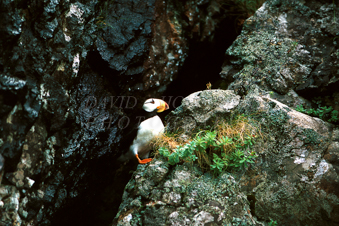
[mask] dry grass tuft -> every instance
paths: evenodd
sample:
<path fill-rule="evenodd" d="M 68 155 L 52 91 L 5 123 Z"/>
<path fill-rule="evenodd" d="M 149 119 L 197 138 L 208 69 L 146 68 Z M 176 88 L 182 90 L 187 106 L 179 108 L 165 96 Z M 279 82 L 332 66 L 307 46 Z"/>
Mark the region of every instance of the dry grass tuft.
<path fill-rule="evenodd" d="M 245 138 L 252 137 L 258 137 L 258 136 L 262 138 L 262 134 L 260 132 L 260 127 L 255 127 L 256 123 L 247 117 L 243 115 L 239 115 L 232 120 L 227 121 L 223 119 L 216 122 L 213 130 L 217 132 L 216 141 L 220 141 L 221 138 L 226 137 L 231 138 L 234 142 L 230 144 L 224 145 L 222 149 L 217 151 L 212 148 L 207 148 L 206 151 L 194 151 L 197 158 L 198 165 L 204 170 L 209 170 L 212 163 L 213 157 L 213 153 L 218 154 L 216 155 L 221 156 L 221 151 L 228 155 L 235 151 L 238 145 L 240 145 L 244 143 Z M 200 132 L 189 137 L 182 132 L 181 133 L 173 134 L 166 133 L 159 137 L 155 138 L 152 142 L 152 146 L 153 150 L 157 150 L 161 147 L 167 148 L 171 153 L 176 151 L 175 149 L 188 143 L 193 140 L 198 136 L 202 136 L 208 132 L 207 130 L 201 130 Z M 160 152 L 156 151 L 155 156 Z"/>
<path fill-rule="evenodd" d="M 245 138 L 245 137 L 258 135 L 258 131 L 260 136 L 261 135 L 260 130 L 250 124 L 249 118 L 244 116 L 245 115 L 239 115 L 237 118 L 229 123 L 225 121 L 223 121 L 217 125 L 217 138 L 219 139 L 226 136 L 233 139 L 238 139 L 242 144 Z M 231 145 L 233 146 L 224 146 L 224 150 L 225 154 L 228 154 L 234 150 L 235 146 L 235 144 Z"/>

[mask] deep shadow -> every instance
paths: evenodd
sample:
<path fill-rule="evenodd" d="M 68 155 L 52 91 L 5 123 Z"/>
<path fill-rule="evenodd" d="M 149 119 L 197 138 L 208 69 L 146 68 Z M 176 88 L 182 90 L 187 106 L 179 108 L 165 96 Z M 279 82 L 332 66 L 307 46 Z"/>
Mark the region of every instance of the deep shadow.
<path fill-rule="evenodd" d="M 238 34 L 235 25 L 235 18 L 226 17 L 219 25 L 215 32 L 214 38 L 211 42 L 209 41 L 200 42 L 199 40 L 192 40 L 189 46 L 189 54 L 178 74 L 177 79 L 169 85 L 163 96 L 167 98 L 171 96 L 176 97 L 185 97 L 194 92 L 207 89 L 206 84 L 210 82 L 212 85 L 212 89 L 219 88 L 217 84 L 218 80 L 220 80 L 220 73 L 222 65 L 225 59 L 225 53 L 227 49 L 233 42 L 236 38 Z M 177 101 L 169 106 L 173 109 L 177 107 L 181 104 L 181 101 Z"/>
<path fill-rule="evenodd" d="M 130 172 L 135 171 L 137 166 L 136 162 L 130 161 L 125 165 L 117 165 L 118 163 L 113 161 L 108 156 L 104 156 L 99 159 L 91 161 L 87 168 L 92 170 L 88 171 L 83 185 L 88 187 L 88 192 L 82 192 L 78 197 L 67 200 L 65 205 L 54 215 L 51 221 L 53 226 L 72 226 L 76 225 L 89 226 L 103 226 L 111 224 L 118 210 L 118 208 L 121 202 L 123 191 L 131 176 Z M 78 186 L 82 186 L 81 181 Z"/>
<path fill-rule="evenodd" d="M 339 83 L 337 80 L 337 82 L 330 84 L 326 86 L 316 87 L 310 87 L 312 88 L 307 87 L 303 89 L 299 89 L 301 90 L 296 89 L 297 94 L 302 97 L 309 101 L 310 101 L 311 104 L 313 109 L 319 109 L 319 106 L 324 107 L 332 107 L 333 110 L 337 110 L 338 112 L 339 108 L 338 99 L 334 97 L 338 96 L 338 91 Z M 327 122 L 331 117 L 331 113 L 327 113 L 322 119 Z M 339 121 L 330 121 L 332 124 L 339 125 Z M 319 117 L 319 115 L 310 114 L 312 115 L 310 116 Z"/>

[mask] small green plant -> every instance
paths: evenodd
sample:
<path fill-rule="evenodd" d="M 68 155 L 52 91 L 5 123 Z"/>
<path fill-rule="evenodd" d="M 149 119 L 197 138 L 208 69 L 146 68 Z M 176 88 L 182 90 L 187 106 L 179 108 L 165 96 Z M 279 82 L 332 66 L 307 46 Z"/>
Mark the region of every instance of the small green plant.
<path fill-rule="evenodd" d="M 306 113 L 307 114 L 315 117 L 319 117 L 321 119 L 326 121 L 335 123 L 339 121 L 338 115 L 338 111 L 337 110 L 333 110 L 333 107 L 329 106 L 331 107 L 321 106 L 319 104 L 317 109 L 306 109 L 301 105 L 299 105 L 294 109 L 302 113 Z"/>
<path fill-rule="evenodd" d="M 278 226 L 277 221 L 274 221 L 272 220 L 267 224 L 270 226 L 277 226 L 277 224 Z"/>
<path fill-rule="evenodd" d="M 223 137 L 218 141 L 217 141 L 215 147 L 214 145 L 214 150 L 220 151 L 221 152 L 221 156 L 220 158 L 217 154 L 213 153 L 213 160 L 214 164 L 211 164 L 211 170 L 216 174 L 220 173 L 224 170 L 222 169 L 226 169 L 229 167 L 234 169 L 238 169 L 246 167 L 248 163 L 254 163 L 251 159 L 257 156 L 254 155 L 252 156 L 245 150 L 249 147 L 254 144 L 254 142 L 251 138 L 247 137 L 241 142 L 236 142 L 239 140 L 236 136 L 233 140 L 227 137 Z M 235 144 L 235 148 L 236 148 L 234 152 L 227 154 L 224 152 L 222 152 L 225 146 L 228 145 L 232 145 Z"/>
<path fill-rule="evenodd" d="M 249 164 L 254 163 L 254 160 L 257 156 L 254 152 L 250 150 L 255 141 L 254 140 L 256 136 L 254 127 L 249 126 L 248 122 L 245 122 L 246 118 L 242 115 L 237 118 L 233 124 L 233 128 L 229 124 L 221 123 L 216 131 L 201 131 L 193 136 L 194 138 L 188 142 L 183 144 L 178 144 L 177 142 L 173 142 L 167 135 L 161 139 L 165 140 L 158 149 L 160 154 L 168 159 L 169 164 L 174 165 L 180 162 L 193 162 L 197 160 L 199 165 L 202 168 L 206 170 L 211 170 L 214 174 L 218 174 L 225 170 L 235 169 L 236 170 L 244 168 Z M 173 145 L 167 143 L 169 143 L 176 143 Z"/>
<path fill-rule="evenodd" d="M 306 113 L 306 109 L 304 109 L 303 105 L 296 105 L 298 106 L 294 109 L 297 111 L 301 112 L 302 113 Z"/>
<path fill-rule="evenodd" d="M 338 122 L 339 120 L 338 115 L 339 115 L 337 110 L 333 110 L 331 113 L 331 119 L 330 117 L 329 122 Z"/>
<path fill-rule="evenodd" d="M 220 158 L 217 154 L 213 153 L 213 158 L 214 156 L 213 161 L 215 163 L 210 165 L 212 171 L 216 174 L 220 173 L 221 172 L 222 172 L 226 165 L 227 168 L 228 164 L 226 160 L 225 162 L 225 159 L 226 155 L 223 155 L 223 158 Z"/>

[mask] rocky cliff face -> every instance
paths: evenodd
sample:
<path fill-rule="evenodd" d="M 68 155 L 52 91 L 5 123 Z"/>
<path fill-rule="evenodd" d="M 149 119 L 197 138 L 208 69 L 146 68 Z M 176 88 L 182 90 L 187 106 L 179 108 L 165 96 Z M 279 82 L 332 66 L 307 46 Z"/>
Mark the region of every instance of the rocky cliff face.
<path fill-rule="evenodd" d="M 203 88 L 208 81 L 234 91 L 230 96 L 218 90 L 191 95 L 174 114 L 191 117 L 191 121 L 182 121 L 183 125 L 199 128 L 210 121 L 207 117 L 227 117 L 232 113 L 258 113 L 263 129 L 268 135 L 256 149 L 260 156 L 256 164 L 242 174 L 226 173 L 217 178 L 204 174 L 195 166 L 185 164 L 170 168 L 164 159 L 157 159 L 148 166 L 140 166 L 129 183 L 115 223 L 123 224 L 152 223 L 181 225 L 229 222 L 236 224 L 261 224 L 270 219 L 276 220 L 281 224 L 314 224 L 334 225 L 338 223 L 337 186 L 338 133 L 336 127 L 290 109 L 301 103 L 309 107 L 314 106 L 313 99 L 339 110 L 338 101 L 338 17 L 339 7 L 332 1 L 269 1 L 252 17 L 244 22 L 245 29 L 224 55 L 226 47 L 232 43 L 248 12 L 232 1 L 143 1 L 133 0 L 103 1 L 62 1 L 54 0 L 38 1 L 6 0 L 0 2 L 0 129 L 0 223 L 6 225 L 107 225 L 111 223 L 120 202 L 123 188 L 130 178 L 128 172 L 137 166 L 132 162 L 121 167 L 115 160 L 130 145 L 129 126 L 137 121 L 138 109 L 146 97 L 162 95 L 173 101 L 175 96 L 184 96 Z M 221 78 L 216 84 L 221 65 L 224 60 Z M 219 96 L 219 103 L 213 104 L 213 95 Z M 216 196 L 206 198 L 207 192 Z M 270 98 L 263 94 L 272 91 Z"/>
<path fill-rule="evenodd" d="M 271 221 L 275 221 L 280 225 L 339 225 L 339 216 L 338 169 L 339 145 L 338 126 L 293 110 L 296 106 L 302 104 L 307 107 L 315 107 L 321 103 L 339 111 L 338 100 L 338 47 L 337 37 L 339 33 L 337 12 L 339 7 L 334 1 L 282 1 L 272 0 L 265 3 L 254 15 L 245 21 L 244 29 L 226 53 L 223 69 L 220 74 L 223 79 L 219 84 L 230 91 L 208 90 L 191 94 L 182 101 L 182 105 L 170 114 L 167 120 L 169 130 L 179 127 L 188 134 L 193 130 L 210 128 L 213 119 L 223 118 L 227 121 L 232 115 L 245 114 L 259 122 L 263 136 L 252 148 L 259 155 L 254 164 L 243 170 L 225 172 L 215 178 L 209 173 L 205 173 L 195 164 L 182 162 L 174 166 L 168 165 L 168 159 L 160 156 L 148 165 L 138 167 L 125 189 L 122 203 L 112 225 L 272 225 Z"/>
<path fill-rule="evenodd" d="M 84 179 L 88 173 L 91 158 L 99 161 L 100 156 L 109 153 L 110 145 L 119 141 L 119 131 L 116 125 L 106 128 L 102 124 L 103 120 L 122 116 L 114 105 L 106 109 L 89 110 L 88 97 L 93 96 L 101 100 L 106 97 L 112 96 L 112 90 L 103 89 L 105 79 L 97 73 L 92 71 L 86 62 L 87 57 L 97 38 L 96 14 L 94 12 L 97 2 L 89 2 L 30 1 L 4 1 L 0 3 L 1 11 L 1 34 L 3 38 L 1 42 L 1 115 L 1 136 L 2 140 L 1 153 L 5 159 L 4 175 L 1 188 L 1 223 L 6 224 L 26 225 L 31 224 L 49 224 L 49 218 L 67 199 L 79 196 L 84 190 L 88 189 L 88 180 Z M 98 124 L 91 124 L 92 119 L 96 119 Z"/>
<path fill-rule="evenodd" d="M 130 138 L 126 136 L 129 126 L 138 115 L 135 109 L 140 108 L 145 97 L 152 96 L 160 97 L 174 81 L 188 54 L 192 41 L 200 47 L 213 42 L 218 26 L 225 23 L 233 25 L 236 16 L 229 16 L 225 12 L 230 9 L 219 1 L 125 1 L 61 1 L 57 0 L 37 1 L 6 0 L 0 2 L 0 107 L 1 125 L 0 138 L 0 223 L 6 225 L 106 225 L 112 220 L 120 202 L 122 189 L 129 179 L 127 172 L 135 167 L 133 163 L 122 169 L 114 160 L 128 148 Z M 199 50 L 199 56 L 204 55 L 203 51 Z M 221 49 L 213 43 L 214 49 Z M 194 89 L 194 85 L 190 84 L 190 89 Z M 235 31 L 230 33 L 235 37 Z"/>

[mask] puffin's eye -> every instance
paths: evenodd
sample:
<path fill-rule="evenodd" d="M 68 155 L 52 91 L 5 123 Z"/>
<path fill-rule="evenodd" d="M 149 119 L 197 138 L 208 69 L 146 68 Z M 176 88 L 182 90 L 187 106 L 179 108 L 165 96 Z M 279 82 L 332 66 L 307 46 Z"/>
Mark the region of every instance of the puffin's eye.
<path fill-rule="evenodd" d="M 155 104 L 155 101 L 152 99 L 144 103 L 146 104 L 150 103 L 151 104 Z"/>

